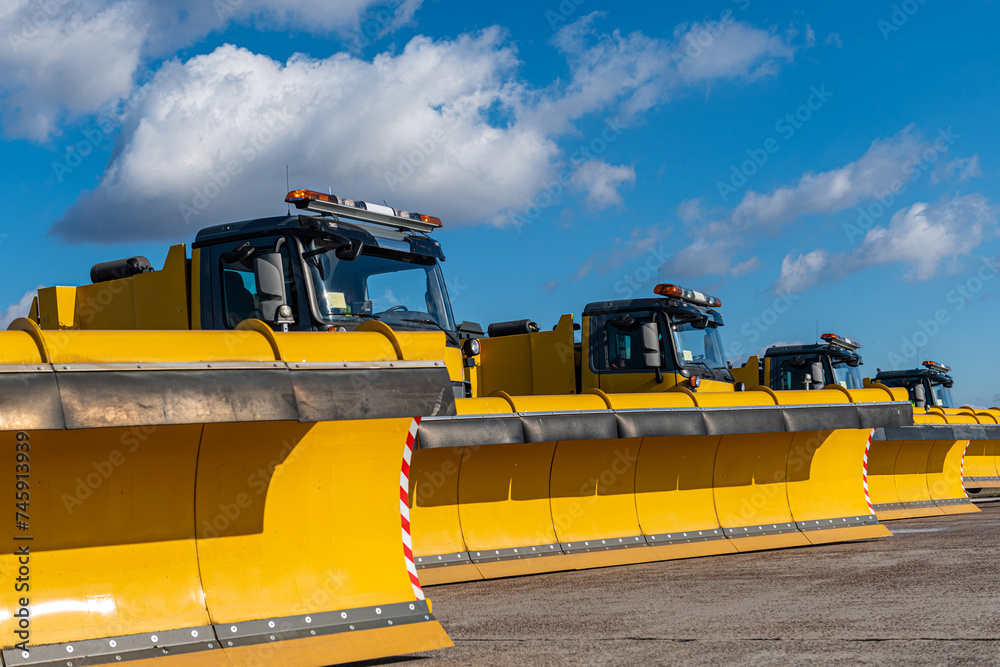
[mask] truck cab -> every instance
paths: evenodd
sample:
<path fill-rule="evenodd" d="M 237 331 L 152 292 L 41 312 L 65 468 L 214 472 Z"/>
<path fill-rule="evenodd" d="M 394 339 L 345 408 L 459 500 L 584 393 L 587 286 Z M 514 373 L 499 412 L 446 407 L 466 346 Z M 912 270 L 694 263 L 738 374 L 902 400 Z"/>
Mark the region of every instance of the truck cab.
<path fill-rule="evenodd" d="M 580 389 L 598 389 L 610 393 L 661 391 L 679 386 L 708 391 L 731 390 L 733 384 L 719 330 L 724 324 L 721 314 L 715 309 L 721 306 L 721 300 L 677 285 L 663 284 L 653 290 L 660 298 L 596 302 L 588 304 L 583 312 L 582 340 L 581 347 L 586 353 L 580 360 Z"/>
<path fill-rule="evenodd" d="M 352 330 L 365 320 L 379 320 L 394 328 L 419 330 L 440 329 L 454 333 L 456 326 L 440 266 L 445 257 L 439 243 L 425 234 L 441 224 L 438 219 L 310 191 L 291 191 L 285 201 L 321 216 L 294 215 L 223 224 L 199 231 L 193 246 L 199 261 L 200 329 L 232 329 L 245 319 L 260 319 L 277 328 L 300 331 Z"/>
<path fill-rule="evenodd" d="M 438 218 L 307 190 L 289 191 L 285 201 L 299 209 L 320 215 L 296 214 L 220 224 L 198 232 L 188 258 L 186 245 L 172 246 L 162 269 L 156 272 L 144 256 L 97 264 L 91 271 L 91 285 L 41 288 L 31 314 L 43 329 L 233 329 L 246 319 L 259 319 L 281 331 L 348 331 L 367 321 L 380 321 L 394 329 L 420 331 L 444 330 L 450 343 L 457 347 L 456 326 L 440 264 L 445 260 L 441 245 L 428 234 L 442 225 Z"/>
<path fill-rule="evenodd" d="M 936 407 L 947 408 L 952 408 L 956 407 L 951 390 L 954 383 L 950 373 L 952 368 L 929 360 L 922 363 L 922 368 L 908 370 L 886 371 L 878 370 L 874 380 L 889 387 L 902 387 L 907 389 L 911 402 L 918 408 Z"/>
<path fill-rule="evenodd" d="M 172 246 L 161 269 L 156 271 L 144 256 L 100 263 L 91 269 L 91 285 L 41 287 L 29 315 L 43 330 L 233 330 L 248 320 L 261 320 L 278 332 L 377 330 L 392 338 L 399 354 L 408 344 L 407 357 L 445 360 L 457 396 L 472 395 L 466 365 L 441 266 L 445 258 L 440 244 L 428 235 L 442 225 L 438 218 L 308 190 L 294 190 L 284 200 L 299 210 L 289 215 L 233 222 L 200 230 L 190 250 L 183 244 Z M 331 348 L 349 349 L 348 342 L 331 338 Z"/>
<path fill-rule="evenodd" d="M 573 315 L 564 315 L 552 331 L 541 331 L 529 320 L 496 323 L 489 326 L 489 337 L 481 340 L 481 362 L 475 370 L 482 396 L 500 391 L 523 395 L 582 393 L 594 389 L 610 393 L 643 393 L 685 389 L 692 391 L 734 391 L 734 386 L 719 330 L 725 324 L 718 309 L 722 302 L 718 298 L 672 284 L 662 284 L 653 289 L 658 298 L 592 302 L 584 308 L 581 324 L 573 323 Z M 580 332 L 580 342 L 574 342 L 574 333 Z"/>
<path fill-rule="evenodd" d="M 773 390 L 789 390 L 820 389 L 832 383 L 848 389 L 863 389 L 863 379 L 858 369 L 863 363 L 859 352 L 860 344 L 849 338 L 832 333 L 826 333 L 821 336 L 822 343 L 801 345 L 773 346 L 768 348 L 759 364 L 759 383 Z"/>

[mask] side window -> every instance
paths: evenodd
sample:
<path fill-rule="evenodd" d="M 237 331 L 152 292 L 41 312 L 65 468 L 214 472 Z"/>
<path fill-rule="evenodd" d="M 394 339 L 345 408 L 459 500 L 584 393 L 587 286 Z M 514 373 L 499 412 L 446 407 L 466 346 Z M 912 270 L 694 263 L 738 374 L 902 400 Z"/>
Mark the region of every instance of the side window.
<path fill-rule="evenodd" d="M 253 247 L 237 251 L 241 243 L 220 254 L 222 310 L 223 319 L 226 327 L 234 328 L 241 322 L 247 319 L 260 317 L 260 305 L 261 297 L 258 292 L 254 258 L 265 252 L 273 252 L 277 239 L 254 241 Z M 292 308 L 293 313 L 298 313 L 297 304 L 297 294 L 292 257 L 289 251 L 289 243 L 283 243 L 279 249 L 284 271 L 284 302 Z"/>
<path fill-rule="evenodd" d="M 640 330 L 637 321 L 633 320 L 634 326 L 624 325 L 613 320 L 606 325 L 607 344 L 607 364 L 609 369 L 620 370 L 636 370 L 644 368 L 642 364 Z"/>
<path fill-rule="evenodd" d="M 606 315 L 600 318 L 598 324 L 598 336 L 600 343 L 599 357 L 594 369 L 599 372 L 632 371 L 652 372 L 645 366 L 642 327 L 644 323 L 657 321 L 655 313 L 647 312 Z M 660 343 L 661 358 L 663 353 L 663 329 L 660 325 L 661 338 Z"/>
<path fill-rule="evenodd" d="M 252 270 L 241 263 L 227 264 L 223 262 L 223 279 L 222 283 L 223 303 L 223 311 L 227 327 L 234 328 L 241 322 L 247 319 L 258 317 L 259 313 L 258 309 L 259 301 L 256 289 L 255 275 Z"/>
<path fill-rule="evenodd" d="M 805 389 L 805 376 L 808 369 L 806 365 L 799 365 L 794 360 L 785 358 L 781 363 L 781 384 L 774 389 L 792 390 L 793 389 Z"/>

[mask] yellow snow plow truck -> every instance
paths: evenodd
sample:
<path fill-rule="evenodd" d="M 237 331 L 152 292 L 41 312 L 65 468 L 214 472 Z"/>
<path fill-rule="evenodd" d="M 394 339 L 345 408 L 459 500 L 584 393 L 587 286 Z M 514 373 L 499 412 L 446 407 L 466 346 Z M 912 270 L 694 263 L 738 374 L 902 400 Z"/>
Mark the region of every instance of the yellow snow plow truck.
<path fill-rule="evenodd" d="M 923 369 L 908 371 L 878 371 L 875 384 L 860 375 L 862 360 L 858 351 L 861 345 L 853 339 L 826 332 L 819 343 L 773 346 L 765 351 L 763 358 L 751 357 L 742 368 L 734 369 L 734 374 L 745 381 L 757 381 L 773 389 L 817 389 L 836 384 L 848 389 L 874 386 L 889 390 L 905 389 L 913 407 L 915 424 L 911 426 L 879 428 L 874 435 L 868 458 L 869 491 L 877 516 L 883 520 L 980 511 L 970 501 L 963 486 L 963 469 L 996 474 L 992 456 L 998 421 L 989 411 L 976 411 L 970 408 L 945 411 L 952 406 L 950 369 L 927 361 Z M 932 396 L 937 407 L 928 409 L 925 396 Z"/>
<path fill-rule="evenodd" d="M 932 360 L 926 360 L 919 368 L 907 370 L 878 371 L 875 381 L 886 386 L 906 388 L 917 413 L 925 412 L 927 423 L 946 424 L 957 432 L 955 436 L 969 441 L 962 467 L 965 490 L 976 494 L 984 488 L 1000 488 L 1000 444 L 1000 408 L 979 409 L 966 405 L 957 408 L 951 392 L 954 382 L 951 376 L 951 368 Z"/>
<path fill-rule="evenodd" d="M 441 224 L 436 218 L 311 191 L 292 191 L 287 198 L 299 214 L 219 225 L 199 232 L 191 250 L 175 245 L 158 272 L 143 257 L 96 265 L 90 286 L 41 288 L 30 314 L 3 336 L 36 342 L 5 362 L 11 367 L 35 364 L 37 376 L 60 391 L 47 402 L 30 400 L 3 426 L 12 438 L 51 439 L 31 489 L 47 512 L 32 540 L 32 558 L 51 559 L 35 571 L 30 660 L 71 649 L 94 664 L 116 661 L 121 636 L 143 651 L 183 652 L 163 640 L 195 631 L 233 664 L 250 664 L 256 651 L 268 650 L 283 664 L 322 664 L 446 645 L 419 584 L 886 536 L 865 499 L 863 457 L 872 428 L 912 424 L 912 412 L 902 390 L 795 392 L 737 391 L 723 366 L 718 313 L 685 290 L 634 302 L 601 302 L 585 311 L 585 344 L 575 344 L 571 315 L 551 331 L 520 334 L 519 324 L 494 326 L 488 339 L 455 322 L 441 272 L 442 248 L 429 234 Z M 166 560 L 188 574 L 164 577 L 160 565 L 168 546 L 187 550 Z M 93 489 L 86 482 L 107 460 L 113 472 Z M 38 421 L 45 405 L 65 421 Z M 18 557 L 16 544 L 4 553 L 11 572 Z M 187 600 L 186 615 L 162 596 Z M 16 630 L 18 608 L 10 608 L 7 623 Z"/>
<path fill-rule="evenodd" d="M 529 319 L 490 325 L 490 337 L 477 341 L 479 363 L 470 364 L 470 381 L 481 398 L 457 403 L 458 416 L 425 419 L 420 426 L 421 449 L 415 454 L 414 553 L 427 583 L 785 547 L 889 535 L 877 521 L 867 497 L 864 460 L 875 427 L 912 424 L 912 411 L 901 390 L 832 388 L 820 392 L 747 390 L 730 375 L 720 335 L 719 299 L 674 285 L 659 285 L 652 298 L 590 303 L 583 312 L 580 342 L 575 342 L 573 316 L 565 314 L 552 331 L 540 331 Z"/>

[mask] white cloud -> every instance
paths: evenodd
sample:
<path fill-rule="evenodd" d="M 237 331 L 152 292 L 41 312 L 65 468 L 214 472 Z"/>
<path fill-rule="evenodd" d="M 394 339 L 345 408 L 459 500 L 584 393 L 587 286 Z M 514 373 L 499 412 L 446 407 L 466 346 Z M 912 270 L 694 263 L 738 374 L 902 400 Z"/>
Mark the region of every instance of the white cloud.
<path fill-rule="evenodd" d="M 786 37 L 739 22 L 680 24 L 673 32 L 673 40 L 651 38 L 640 32 L 623 35 L 618 31 L 599 33 L 592 26 L 604 14 L 595 11 L 558 31 L 551 42 L 565 55 L 571 66 L 572 74 L 566 85 L 555 84 L 539 98 L 536 108 L 525 110 L 526 119 L 547 133 L 560 133 L 570 130 L 572 121 L 619 100 L 621 116 L 627 121 L 668 99 L 677 89 L 705 84 L 718 79 L 759 78 L 766 71 L 773 73 L 779 61 L 791 60 L 795 50 Z"/>
<path fill-rule="evenodd" d="M 57 133 L 59 119 L 65 113 L 76 115 L 93 112 L 109 101 L 127 95 L 133 85 L 133 76 L 140 60 L 147 20 L 137 3 L 57 2 L 41 3 L 19 0 L 0 19 L 0 33 L 7 38 L 0 48 L 0 107 L 6 132 L 12 136 L 42 141 Z"/>
<path fill-rule="evenodd" d="M 818 249 L 793 258 L 790 254 L 783 257 L 780 276 L 773 286 L 773 291 L 777 293 L 794 294 L 803 292 L 813 287 L 826 277 L 823 273 L 831 267 L 831 256 L 826 250 Z"/>
<path fill-rule="evenodd" d="M 832 32 L 828 34 L 824 41 L 824 45 L 829 46 L 835 46 L 838 48 L 843 48 L 843 41 L 839 33 Z"/>
<path fill-rule="evenodd" d="M 28 316 L 33 301 L 37 292 L 37 288 L 28 292 L 18 301 L 9 305 L 7 309 L 0 315 L 0 331 L 6 330 L 11 323 L 16 319 Z"/>
<path fill-rule="evenodd" d="M 996 234 L 998 211 L 982 195 L 974 194 L 954 198 L 938 204 L 918 203 L 894 213 L 887 227 L 876 227 L 869 230 L 857 248 L 847 253 L 833 253 L 819 249 L 795 257 L 788 255 L 783 259 L 781 273 L 773 288 L 776 292 L 797 293 L 807 290 L 820 282 L 839 280 L 847 275 L 875 266 L 901 263 L 907 268 L 903 278 L 910 280 L 927 280 L 937 275 L 945 264 L 966 256 L 986 240 Z"/>
<path fill-rule="evenodd" d="M 789 38 L 796 35 L 780 36 L 772 32 L 757 29 L 740 22 L 721 23 L 696 23 L 675 27 L 674 35 L 677 41 L 682 60 L 678 68 L 682 78 L 688 81 L 703 81 L 721 78 L 758 78 L 774 73 L 781 61 L 791 60 L 795 49 L 791 46 Z"/>
<path fill-rule="evenodd" d="M 595 251 L 584 260 L 566 282 L 578 281 L 589 275 L 603 276 L 614 270 L 625 267 L 626 271 L 625 280 L 636 268 L 643 267 L 647 278 L 654 279 L 663 272 L 662 267 L 669 263 L 671 255 L 665 244 L 672 231 L 670 227 L 653 226 L 646 228 L 637 228 L 632 230 L 625 236 L 617 237 L 607 243 L 602 249 Z M 550 281 L 543 286 L 547 289 L 554 289 L 557 283 Z"/>
<path fill-rule="evenodd" d="M 931 177 L 932 183 L 938 183 L 946 181 L 955 180 L 961 182 L 971 178 L 979 178 L 982 174 L 979 158 L 978 154 L 972 156 L 963 158 L 956 158 L 936 171 L 932 173 Z"/>
<path fill-rule="evenodd" d="M 904 185 L 930 167 L 924 164 L 921 153 L 931 147 L 931 143 L 924 140 L 909 126 L 892 137 L 874 141 L 866 152 L 857 160 L 837 169 L 819 173 L 805 173 L 795 185 L 780 187 L 768 194 L 749 191 L 731 213 L 731 223 L 738 229 L 754 229 L 773 234 L 799 216 L 837 212 L 856 205 L 860 202 L 882 193 L 888 193 L 894 184 Z"/>
<path fill-rule="evenodd" d="M 410 19 L 422 0 L 406 0 L 390 11 L 383 0 L 215 0 L 210 2 L 199 0 L 6 0 L 0 8 L 0 111 L 7 135 L 42 142 L 58 134 L 61 120 L 95 113 L 130 93 L 146 59 L 166 56 L 235 21 L 256 22 L 271 30 L 294 26 L 308 32 L 353 31 L 354 41 L 392 31 Z"/>
<path fill-rule="evenodd" d="M 997 220 L 997 211 L 983 196 L 976 194 L 961 197 L 939 204 L 917 203 L 894 214 L 886 228 L 878 227 L 869 230 L 854 254 L 857 265 L 861 267 L 902 262 L 909 267 L 904 277 L 913 280 L 925 280 L 935 276 L 945 261 L 968 255 L 993 233 Z"/>
<path fill-rule="evenodd" d="M 384 53 L 369 61 L 343 53 L 321 60 L 297 54 L 284 64 L 230 45 L 184 62 L 167 62 L 148 83 L 126 115 L 116 150 L 98 187 L 81 198 L 52 230 L 66 239 L 184 239 L 200 227 L 227 220 L 280 213 L 286 163 L 296 183 L 306 187 L 331 188 L 343 196 L 381 201 L 443 217 L 450 224 L 509 224 L 514 214 L 555 179 L 568 160 L 555 140 L 575 129 L 574 120 L 599 112 L 610 118 L 650 108 L 684 85 L 668 58 L 669 43 L 636 33 L 601 35 L 592 30 L 594 14 L 562 29 L 553 40 L 571 62 L 570 82 L 534 90 L 515 76 L 520 63 L 503 30 L 493 28 L 447 41 L 416 37 L 398 54 Z M 767 57 L 787 57 L 780 37 L 736 23 L 705 51 L 721 47 L 733 52 L 720 60 L 730 64 L 704 70 L 703 76 L 754 76 L 754 64 Z M 634 169 L 597 160 L 581 164 L 572 158 L 577 180 L 595 206 L 620 205 L 619 187 L 635 180 Z M 753 44 L 737 49 L 743 39 Z"/>
<path fill-rule="evenodd" d="M 183 239 L 192 235 L 199 227 L 232 219 L 283 213 L 284 167 L 287 163 L 297 187 L 332 188 L 342 196 L 379 201 L 440 216 L 450 224 L 488 220 L 499 211 L 533 193 L 553 169 L 556 145 L 530 127 L 516 123 L 510 128 L 493 127 L 485 116 L 490 110 L 518 103 L 519 87 L 506 83 L 506 74 L 517 62 L 512 48 L 501 46 L 502 31 L 495 29 L 447 43 L 415 38 L 399 56 L 381 55 L 371 63 L 342 54 L 321 61 L 298 55 L 285 64 L 228 45 L 184 63 L 170 63 L 158 73 L 123 129 L 121 143 L 98 188 L 85 196 L 52 229 L 70 240 L 98 237 Z"/>
<path fill-rule="evenodd" d="M 706 276 L 738 276 L 759 268 L 759 261 L 755 256 L 738 264 L 733 257 L 744 244 L 738 237 L 730 236 L 708 240 L 699 238 L 687 246 L 676 251 L 665 272 L 679 280 L 687 278 L 700 278 Z"/>
<path fill-rule="evenodd" d="M 592 160 L 584 163 L 577 168 L 573 175 L 573 181 L 575 186 L 585 192 L 587 201 L 599 210 L 614 205 L 621 206 L 623 202 L 618 190 L 624 183 L 635 183 L 636 175 L 634 168 L 620 165 L 616 166 L 597 160 Z"/>

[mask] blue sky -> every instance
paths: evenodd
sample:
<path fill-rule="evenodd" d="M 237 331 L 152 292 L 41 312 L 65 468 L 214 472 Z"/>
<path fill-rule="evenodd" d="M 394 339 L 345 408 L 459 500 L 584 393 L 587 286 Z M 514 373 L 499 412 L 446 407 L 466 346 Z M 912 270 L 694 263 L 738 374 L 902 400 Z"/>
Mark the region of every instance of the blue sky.
<path fill-rule="evenodd" d="M 457 318 L 482 322 L 529 317 L 547 327 L 591 301 L 650 295 L 656 282 L 674 282 L 721 296 L 730 358 L 780 342 L 810 341 L 830 330 L 861 340 L 866 370 L 912 367 L 929 358 L 953 366 L 959 402 L 996 406 L 997 254 L 997 85 L 1000 56 L 993 41 L 1000 14 L 996 2 L 849 2 L 794 9 L 783 3 L 747 0 L 689 3 L 522 2 L 239 0 L 142 2 L 135 0 L 8 0 L 0 10 L 0 116 L 2 149 L 0 201 L 8 212 L 0 229 L 0 245 L 8 259 L 0 291 L 2 324 L 23 313 L 38 285 L 85 283 L 95 262 L 142 253 L 161 266 L 168 244 L 191 241 L 199 228 L 219 222 L 282 213 L 286 164 L 294 187 L 319 189 L 441 216 L 446 273 Z"/>

